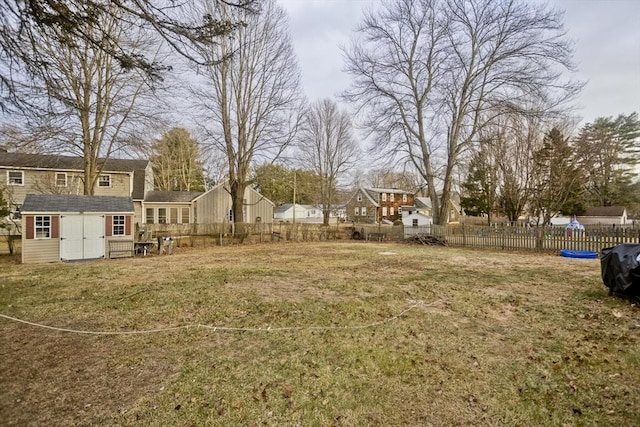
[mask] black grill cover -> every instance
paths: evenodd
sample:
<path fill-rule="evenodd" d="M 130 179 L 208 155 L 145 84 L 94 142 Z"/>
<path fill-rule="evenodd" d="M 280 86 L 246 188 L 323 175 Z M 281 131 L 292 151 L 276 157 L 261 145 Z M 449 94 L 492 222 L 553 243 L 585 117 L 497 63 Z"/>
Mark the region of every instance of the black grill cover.
<path fill-rule="evenodd" d="M 601 266 L 601 274 L 603 282 L 609 289 L 611 294 L 615 293 L 623 295 L 636 300 L 640 300 L 640 245 L 636 244 L 621 244 L 614 247 L 606 248 L 602 249 L 600 254 Z"/>

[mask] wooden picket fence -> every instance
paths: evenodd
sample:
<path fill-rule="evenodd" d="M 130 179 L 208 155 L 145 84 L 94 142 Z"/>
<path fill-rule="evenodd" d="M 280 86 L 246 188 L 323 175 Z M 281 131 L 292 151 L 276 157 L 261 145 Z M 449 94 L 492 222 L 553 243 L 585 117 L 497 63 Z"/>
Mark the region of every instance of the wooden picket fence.
<path fill-rule="evenodd" d="M 537 227 L 502 225 L 492 226 L 454 225 L 440 226 L 432 225 L 424 228 L 420 232 L 433 235 L 446 240 L 450 246 L 508 250 L 526 250 L 555 252 L 565 249 L 580 251 L 593 251 L 598 252 L 605 248 L 624 243 L 631 243 L 640 244 L 640 228 L 628 226 L 585 226 L 585 230 L 570 230 L 563 227 Z M 418 231 L 413 227 L 414 234 Z"/>

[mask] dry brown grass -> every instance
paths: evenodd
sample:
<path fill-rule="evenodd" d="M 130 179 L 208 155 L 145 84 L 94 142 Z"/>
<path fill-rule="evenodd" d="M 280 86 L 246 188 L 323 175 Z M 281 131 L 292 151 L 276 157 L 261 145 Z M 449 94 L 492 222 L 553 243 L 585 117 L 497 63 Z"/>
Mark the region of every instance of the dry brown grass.
<path fill-rule="evenodd" d="M 58 332 L 0 319 L 0 414 L 4 425 L 432 425 L 638 425 L 640 401 L 640 315 L 637 307 L 608 295 L 599 278 L 599 261 L 566 259 L 554 256 L 354 242 L 310 243 L 179 249 L 175 255 L 93 262 L 22 265 L 0 258 L 0 313 L 53 326 L 82 330 L 126 331 L 199 324 L 263 328 L 259 331 L 216 331 L 199 328 L 132 336 L 95 336 Z M 409 307 L 414 307 L 397 320 L 369 328 L 316 330 L 306 326 L 359 326 L 389 318 Z M 286 326 L 301 327 L 293 332 L 267 329 Z"/>

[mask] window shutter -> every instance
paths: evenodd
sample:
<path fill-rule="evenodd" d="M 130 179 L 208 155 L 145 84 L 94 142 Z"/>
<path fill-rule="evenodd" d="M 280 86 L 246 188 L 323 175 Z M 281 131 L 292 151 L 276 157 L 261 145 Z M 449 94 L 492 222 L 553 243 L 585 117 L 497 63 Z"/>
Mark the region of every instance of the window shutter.
<path fill-rule="evenodd" d="M 132 216 L 128 215 L 126 216 L 125 217 L 125 235 L 129 236 L 131 235 L 132 223 Z"/>
<path fill-rule="evenodd" d="M 25 217 L 26 221 L 26 239 L 34 239 L 34 216 L 29 215 Z"/>
<path fill-rule="evenodd" d="M 59 217 L 58 215 L 54 216 L 52 214 L 51 219 L 51 238 L 59 238 Z"/>
<path fill-rule="evenodd" d="M 105 235 L 108 236 L 112 236 L 112 221 L 113 217 L 110 215 L 106 215 L 105 218 Z"/>

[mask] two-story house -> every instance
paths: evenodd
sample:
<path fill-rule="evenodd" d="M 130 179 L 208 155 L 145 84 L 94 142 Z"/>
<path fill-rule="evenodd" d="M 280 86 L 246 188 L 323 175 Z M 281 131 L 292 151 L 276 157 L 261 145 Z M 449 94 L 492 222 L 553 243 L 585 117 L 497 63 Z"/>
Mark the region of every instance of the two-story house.
<path fill-rule="evenodd" d="M 19 211 L 27 194 L 65 194 L 82 195 L 84 188 L 84 160 L 78 157 L 21 153 L 0 152 L 0 190 L 4 190 L 4 197 L 8 202 L 12 210 Z M 143 222 L 142 205 L 145 194 L 153 189 L 153 172 L 149 160 L 115 159 L 99 159 L 102 169 L 94 190 L 95 196 L 110 196 L 131 197 L 134 203 L 135 217 L 134 222 Z"/>
<path fill-rule="evenodd" d="M 346 205 L 347 215 L 348 219 L 355 222 L 374 223 L 385 221 L 393 222 L 401 218 L 403 206 L 412 206 L 414 203 L 414 193 L 399 189 L 370 188 L 360 187 L 349 200 Z"/>

